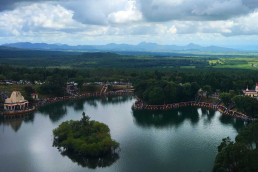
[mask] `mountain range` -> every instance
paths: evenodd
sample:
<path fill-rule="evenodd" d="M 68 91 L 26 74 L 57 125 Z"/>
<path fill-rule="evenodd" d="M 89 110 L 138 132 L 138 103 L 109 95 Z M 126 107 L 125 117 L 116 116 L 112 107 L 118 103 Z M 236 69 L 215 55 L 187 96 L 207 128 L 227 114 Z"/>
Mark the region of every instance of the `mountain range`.
<path fill-rule="evenodd" d="M 27 49 L 39 50 L 68 51 L 140 51 L 161 52 L 179 51 L 183 51 L 216 52 L 235 52 L 239 50 L 228 48 L 215 46 L 211 46 L 205 47 L 195 44 L 191 43 L 185 46 L 171 45 L 161 45 L 154 43 L 152 43 L 142 42 L 137 45 L 123 44 L 118 44 L 112 43 L 104 45 L 82 45 L 72 46 L 65 44 L 58 44 L 36 43 L 24 42 L 21 42 L 17 43 L 6 44 L 2 45 L 2 46 L 14 48 Z"/>

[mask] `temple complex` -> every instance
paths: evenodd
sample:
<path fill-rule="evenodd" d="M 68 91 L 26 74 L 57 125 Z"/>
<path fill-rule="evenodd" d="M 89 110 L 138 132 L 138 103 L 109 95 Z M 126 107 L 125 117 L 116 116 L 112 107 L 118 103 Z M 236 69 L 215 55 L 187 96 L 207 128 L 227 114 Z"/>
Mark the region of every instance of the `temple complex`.
<path fill-rule="evenodd" d="M 258 97 L 258 85 L 256 82 L 256 85 L 255 90 L 249 90 L 247 85 L 246 91 L 245 89 L 243 92 L 246 97 L 247 96 L 254 97 Z"/>
<path fill-rule="evenodd" d="M 4 107 L 5 110 L 22 110 L 26 108 L 28 108 L 29 102 L 26 100 L 24 98 L 19 91 L 13 91 L 10 98 L 8 98 L 5 100 Z"/>

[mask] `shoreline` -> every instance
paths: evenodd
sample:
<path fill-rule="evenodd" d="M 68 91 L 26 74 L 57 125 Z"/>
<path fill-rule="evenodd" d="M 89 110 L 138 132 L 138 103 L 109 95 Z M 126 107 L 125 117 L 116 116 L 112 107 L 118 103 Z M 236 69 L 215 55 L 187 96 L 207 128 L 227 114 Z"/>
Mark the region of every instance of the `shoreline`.
<path fill-rule="evenodd" d="M 9 113 L 5 113 L 7 112 L 0 113 L 0 116 L 17 115 L 26 113 L 30 113 L 36 111 L 38 107 L 39 107 L 50 104 L 67 100 L 78 99 L 88 97 L 106 96 L 113 95 L 127 95 L 132 94 L 132 93 L 124 91 L 109 91 L 111 92 L 100 93 L 102 92 L 88 93 L 75 95 L 71 96 L 67 96 L 51 98 L 47 98 L 40 100 L 37 102 L 32 104 L 33 108 L 32 110 L 19 112 Z"/>
<path fill-rule="evenodd" d="M 119 91 L 109 91 L 111 92 L 100 93 L 102 92 L 88 93 L 82 94 L 71 96 L 67 96 L 51 98 L 46 98 L 35 103 L 34 104 L 34 105 L 36 108 L 42 106 L 58 102 L 68 100 L 74 99 L 78 99 L 88 97 L 106 96 L 113 95 L 125 95 L 132 94 L 132 93 L 124 91 L 123 92 Z"/>
<path fill-rule="evenodd" d="M 217 110 L 221 113 L 225 115 L 228 115 L 237 118 L 247 121 L 252 122 L 258 119 L 255 118 L 252 118 L 242 113 L 231 110 L 228 110 L 225 106 L 217 105 L 210 103 L 203 102 L 197 103 L 194 101 L 185 102 L 169 104 L 161 105 L 150 105 L 143 103 L 143 101 L 138 98 L 137 99 L 133 106 L 134 110 L 166 110 L 177 109 L 181 107 L 185 107 L 192 106 L 197 107 L 208 108 L 212 109 Z"/>

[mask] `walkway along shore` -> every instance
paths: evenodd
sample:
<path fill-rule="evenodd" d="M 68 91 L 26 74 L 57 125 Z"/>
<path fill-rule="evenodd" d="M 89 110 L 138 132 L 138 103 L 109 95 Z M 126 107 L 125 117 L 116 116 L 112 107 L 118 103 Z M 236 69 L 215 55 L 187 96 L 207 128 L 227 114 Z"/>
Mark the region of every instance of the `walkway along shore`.
<path fill-rule="evenodd" d="M 92 93 L 80 94 L 76 94 L 72 96 L 66 96 L 60 97 L 48 98 L 42 99 L 38 101 L 32 105 L 34 107 L 31 110 L 17 111 L 11 113 L 9 112 L 4 112 L 0 113 L 0 117 L 2 114 L 2 116 L 19 115 L 17 114 L 29 113 L 34 111 L 38 109 L 36 108 L 42 106 L 49 104 L 51 104 L 57 102 L 74 99 L 78 99 L 86 97 L 94 97 L 101 96 L 118 95 L 129 95 L 133 94 L 131 92 L 123 91 L 112 91 L 108 92 L 103 92 L 105 93 L 98 92 Z"/>
<path fill-rule="evenodd" d="M 81 94 L 76 94 L 72 96 L 67 96 L 51 98 L 46 98 L 39 101 L 35 103 L 34 104 L 35 107 L 43 106 L 44 105 L 53 103 L 72 99 L 77 99 L 87 97 L 105 96 L 114 95 L 123 95 L 132 94 L 132 93 L 125 91 L 111 91 L 109 92 L 102 93 L 100 92 L 91 93 Z"/>
<path fill-rule="evenodd" d="M 207 103 L 203 102 L 197 103 L 195 101 L 176 103 L 172 104 L 158 105 L 148 105 L 138 98 L 137 97 L 137 101 L 134 104 L 133 108 L 136 110 L 165 110 L 176 109 L 182 107 L 192 106 L 199 107 L 208 108 L 212 109 L 217 110 L 223 114 L 228 115 L 245 120 L 251 122 L 255 120 L 256 120 L 256 118 L 252 118 L 246 115 L 232 110 L 228 110 L 226 107 L 219 105 L 215 105 L 211 103 Z"/>

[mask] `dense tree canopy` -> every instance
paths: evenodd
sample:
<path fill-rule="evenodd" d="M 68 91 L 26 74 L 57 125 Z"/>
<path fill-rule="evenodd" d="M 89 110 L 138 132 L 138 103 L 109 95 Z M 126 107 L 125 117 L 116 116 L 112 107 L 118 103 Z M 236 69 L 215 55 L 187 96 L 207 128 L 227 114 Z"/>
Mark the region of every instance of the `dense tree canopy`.
<path fill-rule="evenodd" d="M 255 121 L 249 125 L 243 130 L 239 133 L 235 140 L 237 141 L 235 143 L 230 140 L 230 138 L 223 139 L 222 143 L 221 144 L 218 148 L 218 155 L 217 155 L 213 169 L 213 172 L 257 172 L 258 170 L 258 164 L 257 166 L 258 158 L 258 121 Z"/>
<path fill-rule="evenodd" d="M 226 107 L 230 104 L 229 103 L 233 102 L 232 101 L 231 98 L 232 100 L 232 95 L 229 93 L 221 93 L 219 96 L 219 97 Z"/>
<path fill-rule="evenodd" d="M 55 139 L 54 145 L 59 146 L 57 147 L 62 147 L 66 150 L 72 150 L 82 155 L 89 156 L 94 156 L 94 157 L 112 153 L 119 147 L 119 143 L 111 139 L 110 132 L 108 126 L 102 123 L 95 121 L 90 121 L 90 118 L 83 113 L 83 118 L 79 121 L 68 121 L 64 122 L 57 128 L 53 130 L 53 132 Z"/>
<path fill-rule="evenodd" d="M 242 112 L 248 115 L 249 116 L 254 117 L 258 117 L 258 100 L 248 96 L 234 96 L 233 98 L 233 102 L 237 103 L 236 104 L 236 108 L 237 106 L 238 111 Z"/>
<path fill-rule="evenodd" d="M 57 74 L 56 74 L 52 76 L 49 76 L 44 84 L 40 86 L 38 91 L 42 94 L 44 95 L 48 94 L 46 95 L 51 95 L 60 96 L 64 95 L 66 87 L 66 83 L 64 79 L 61 75 Z"/>
<path fill-rule="evenodd" d="M 211 86 L 210 85 L 206 85 L 203 87 L 203 91 L 206 92 L 206 97 L 209 98 L 207 97 L 211 96 L 212 92 L 213 92 Z"/>

